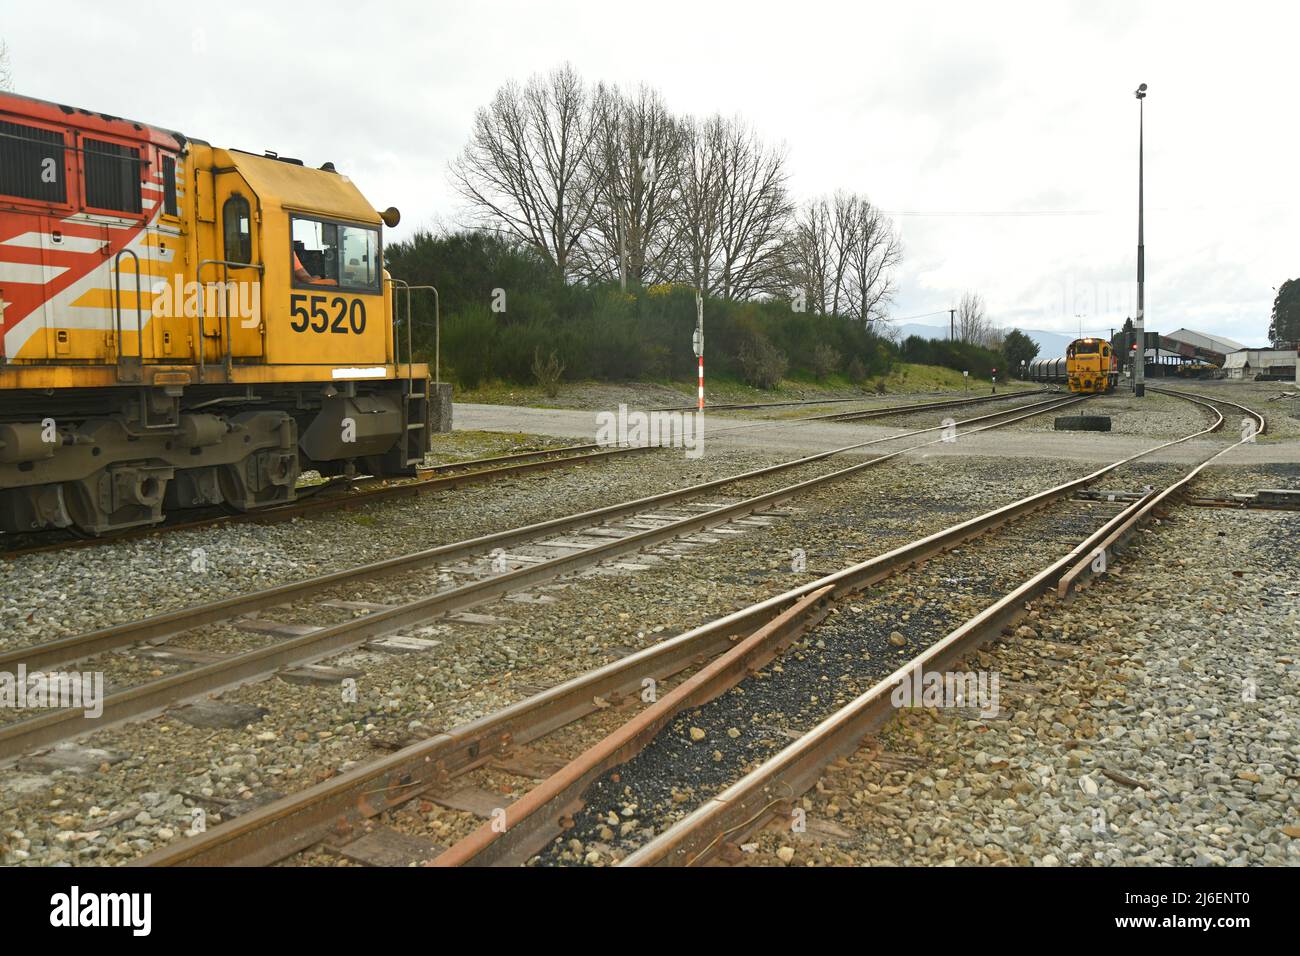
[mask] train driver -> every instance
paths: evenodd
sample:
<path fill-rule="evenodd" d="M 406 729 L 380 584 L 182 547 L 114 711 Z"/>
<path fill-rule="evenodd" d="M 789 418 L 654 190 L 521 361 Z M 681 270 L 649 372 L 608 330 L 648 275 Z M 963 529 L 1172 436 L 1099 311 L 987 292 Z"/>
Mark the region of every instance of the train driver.
<path fill-rule="evenodd" d="M 337 281 L 332 279 L 322 278 L 318 278 L 305 268 L 300 259 L 295 248 L 293 251 L 293 270 L 294 278 L 300 283 L 328 286 L 333 286 L 337 285 Z"/>

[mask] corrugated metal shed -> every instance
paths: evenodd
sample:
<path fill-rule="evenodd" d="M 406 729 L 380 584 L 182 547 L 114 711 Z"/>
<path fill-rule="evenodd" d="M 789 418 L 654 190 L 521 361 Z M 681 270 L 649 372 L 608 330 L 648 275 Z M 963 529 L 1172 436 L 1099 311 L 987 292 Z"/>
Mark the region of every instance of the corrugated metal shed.
<path fill-rule="evenodd" d="M 1245 348 L 1244 344 L 1225 337 L 1183 328 L 1170 333 L 1165 333 L 1164 337 L 1187 343 L 1196 347 L 1222 353 L 1226 355 Z"/>

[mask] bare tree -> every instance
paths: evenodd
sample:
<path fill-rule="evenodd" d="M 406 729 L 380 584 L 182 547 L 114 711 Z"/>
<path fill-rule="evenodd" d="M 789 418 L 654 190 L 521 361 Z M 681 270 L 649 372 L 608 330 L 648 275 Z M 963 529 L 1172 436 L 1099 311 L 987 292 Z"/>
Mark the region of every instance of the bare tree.
<path fill-rule="evenodd" d="M 901 247 L 890 221 L 863 196 L 838 191 L 831 197 L 814 200 L 801 209 L 788 236 L 786 254 L 791 290 L 804 289 L 809 309 L 818 313 L 848 315 L 867 322 L 881 318 L 894 289 L 891 271 L 901 259 Z"/>
<path fill-rule="evenodd" d="M 726 299 L 744 299 L 780 288 L 783 270 L 781 244 L 792 210 L 786 188 L 785 157 L 783 151 L 766 146 L 748 125 L 738 118 L 720 121 L 721 177 L 718 214 L 718 262 L 717 291 Z"/>
<path fill-rule="evenodd" d="M 716 295 L 716 268 L 721 246 L 720 214 L 723 182 L 723 120 L 716 116 L 707 120 L 687 119 L 682 123 L 682 149 L 678 176 L 679 192 L 675 210 L 674 247 L 676 255 L 675 274 L 708 296 Z"/>
<path fill-rule="evenodd" d="M 989 330 L 984 301 L 978 293 L 968 292 L 962 296 L 957 309 L 956 320 L 958 337 L 964 344 L 981 344 Z"/>
<path fill-rule="evenodd" d="M 674 240 L 683 164 L 685 138 L 682 124 L 669 113 L 658 92 L 642 85 L 632 97 L 603 84 L 597 88 L 592 109 L 595 134 L 589 157 L 589 178 L 597 193 L 593 226 L 583 244 L 583 274 L 589 279 L 604 280 L 623 275 L 633 284 L 675 279 Z"/>
<path fill-rule="evenodd" d="M 470 141 L 450 169 L 453 184 L 468 201 L 477 225 L 528 245 L 565 276 L 600 282 L 622 277 L 632 284 L 684 280 L 709 295 L 738 300 L 802 287 L 815 312 L 855 315 L 865 321 L 880 318 L 893 290 L 891 271 L 901 256 L 893 225 L 864 197 L 840 192 L 809 205 L 796 217 L 787 192 L 784 150 L 768 146 L 744 120 L 716 115 L 705 120 L 673 117 L 657 91 L 641 85 L 633 94 L 601 84 L 591 94 L 569 64 L 549 73 L 500 87 L 490 104 L 477 110 Z"/>
<path fill-rule="evenodd" d="M 13 75 L 7 45 L 3 39 L 0 39 L 0 90 L 13 90 Z"/>
<path fill-rule="evenodd" d="M 901 243 L 890 219 L 864 197 L 860 197 L 854 212 L 854 225 L 849 253 L 847 313 L 865 323 L 885 319 L 885 307 L 891 300 L 895 291 L 893 271 L 901 261 L 902 255 Z"/>
<path fill-rule="evenodd" d="M 835 249 L 832 209 L 825 198 L 806 203 L 795 215 L 785 240 L 783 252 L 787 273 L 787 294 L 803 296 L 806 310 L 814 314 L 828 313 L 828 287 L 832 285 L 831 276 Z"/>
<path fill-rule="evenodd" d="M 833 256 L 829 277 L 831 289 L 829 306 L 832 314 L 841 314 L 841 304 L 847 293 L 846 280 L 853 248 L 856 242 L 859 225 L 859 210 L 866 200 L 856 195 L 837 190 L 831 200 L 831 223 Z"/>
<path fill-rule="evenodd" d="M 593 221 L 598 188 L 591 180 L 590 152 L 595 132 L 588 95 L 580 76 L 567 64 L 545 76 L 535 75 L 522 87 L 512 81 L 499 89 L 490 105 L 477 111 L 469 144 L 451 167 L 452 183 L 469 202 L 480 225 L 523 241 L 566 276 L 572 272 L 574 253 Z"/>

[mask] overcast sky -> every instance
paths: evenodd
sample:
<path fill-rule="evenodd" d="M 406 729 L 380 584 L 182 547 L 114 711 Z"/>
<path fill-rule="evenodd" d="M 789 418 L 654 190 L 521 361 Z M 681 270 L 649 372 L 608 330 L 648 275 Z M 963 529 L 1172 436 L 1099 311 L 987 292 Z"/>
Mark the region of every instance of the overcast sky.
<path fill-rule="evenodd" d="M 421 224 L 457 224 L 463 213 L 447 182 L 447 163 L 465 145 L 473 113 L 503 82 L 569 62 L 588 79 L 657 86 L 678 113 L 739 113 L 788 150 L 791 188 L 799 199 L 846 187 L 896 215 L 905 253 L 893 315 L 900 321 L 951 307 L 966 289 L 980 292 L 1000 325 L 1063 331 L 1104 331 L 1132 313 L 1135 294 L 1138 106 L 1132 91 L 1147 81 L 1147 328 L 1195 327 L 1253 344 L 1265 339 L 1274 286 L 1299 275 L 1300 72 L 1295 64 L 1300 8 L 1296 3 L 994 3 L 643 2 L 639 3 L 180 3 L 22 3 L 0 0 L 0 37 L 8 42 L 18 92 L 166 126 L 220 145 L 335 162 L 379 208 L 396 204 L 405 214 L 399 237 Z M 913 319 L 942 325 L 946 314 Z"/>

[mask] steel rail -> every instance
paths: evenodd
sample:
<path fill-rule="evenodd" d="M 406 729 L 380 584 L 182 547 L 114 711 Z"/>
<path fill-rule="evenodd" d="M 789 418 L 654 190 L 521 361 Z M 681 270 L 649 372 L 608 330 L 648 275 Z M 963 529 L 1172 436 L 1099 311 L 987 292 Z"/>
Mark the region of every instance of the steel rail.
<path fill-rule="evenodd" d="M 632 515 L 646 509 L 680 501 L 732 483 L 770 475 L 856 449 L 932 432 L 942 425 L 884 438 L 861 442 L 691 486 L 436 547 L 227 598 L 40 644 L 0 652 L 0 672 L 24 663 L 30 671 L 72 661 L 138 641 L 158 639 L 306 597 L 338 585 L 421 568 L 431 564 L 515 544 L 537 537 Z M 968 424 L 1011 414 L 1015 409 L 963 421 Z"/>
<path fill-rule="evenodd" d="M 1033 389 L 1006 393 L 1002 395 L 992 395 L 963 399 L 948 400 L 936 402 L 922 403 L 912 407 L 901 407 L 890 409 L 868 409 L 859 411 L 837 412 L 801 418 L 802 421 L 824 420 L 837 421 L 853 421 L 872 418 L 888 417 L 909 414 L 916 412 L 961 406 L 969 404 L 1005 400 L 1043 394 L 1052 390 L 1046 389 Z"/>
<path fill-rule="evenodd" d="M 573 760 L 561 773 L 553 775 L 515 801 L 495 826 L 480 827 L 431 862 L 442 867 L 484 863 L 490 850 L 493 862 L 525 860 L 540 851 L 552 837 L 549 827 L 514 825 L 519 820 L 559 819 L 580 809 L 580 796 L 600 775 L 632 758 L 681 712 L 704 705 L 777 657 L 805 631 L 820 621 L 829 611 L 828 597 L 834 586 L 829 585 L 803 596 L 744 640 L 709 662 L 699 671 Z"/>
<path fill-rule="evenodd" d="M 704 411 L 735 410 L 744 410 L 805 405 L 816 405 L 873 401 L 878 397 L 869 395 L 855 398 L 840 398 L 800 400 L 762 403 L 736 403 L 706 404 Z M 970 402 L 998 400 L 1015 395 L 1028 395 L 1041 393 L 1049 389 L 1031 389 L 1017 392 L 1009 392 L 1004 395 L 992 395 L 962 400 Z M 688 406 L 664 406 L 648 408 L 649 411 L 697 411 L 697 405 Z M 899 414 L 911 409 L 921 409 L 934 403 L 921 402 L 896 406 L 892 406 Z"/>
<path fill-rule="evenodd" d="M 872 401 L 874 396 L 846 398 L 841 397 L 835 398 L 746 403 L 706 403 L 704 411 L 743 410 L 804 405 L 817 405 Z M 698 404 L 673 406 L 649 406 L 646 411 L 670 412 L 674 411 L 693 412 L 698 411 Z"/>
<path fill-rule="evenodd" d="M 1102 556 L 1108 566 L 1112 555 L 1136 530 L 1139 524 L 1159 507 L 1186 490 L 1200 473 L 1218 459 L 1244 444 L 1251 443 L 1254 437 L 1264 434 L 1267 426 L 1265 417 L 1260 413 L 1234 402 L 1224 401 L 1220 403 L 1239 409 L 1252 417 L 1258 422 L 1258 428 L 1252 437 L 1244 437 L 1201 462 L 1186 475 L 1157 494 L 1139 502 L 1141 506 L 1124 522 L 1098 543 L 1094 554 L 1077 563 L 1062 575 L 1057 585 L 1057 596 L 1062 599 L 1073 589 L 1077 588 L 1097 573 L 1094 566 L 1096 554 Z M 1220 402 L 1218 399 L 1208 399 L 1148 385 L 1148 390 L 1177 396 L 1208 407 L 1210 402 Z"/>
<path fill-rule="evenodd" d="M 496 865 L 521 863 L 545 846 L 560 830 L 559 814 L 580 806 L 583 793 L 593 780 L 610 767 L 631 757 L 639 747 L 631 749 L 634 740 L 643 745 L 649 740 L 639 729 L 629 736 L 620 729 L 535 788 L 506 810 L 508 827 L 505 833 L 490 825 L 481 827 L 453 846 L 433 862 L 437 865 Z M 1068 494 L 1122 465 L 1171 445 L 1189 440 L 1219 427 L 1223 420 L 1221 414 L 1209 428 L 1154 447 L 1085 477 L 981 517 L 1002 523 L 1026 515 L 1025 503 L 1043 507 L 1061 500 L 1063 489 Z M 860 590 L 875 581 L 859 580 L 851 590 Z M 931 555 L 912 555 L 909 567 Z M 833 587 L 830 577 L 814 583 Z M 959 525 L 943 534 L 951 536 L 964 526 Z M 610 762 L 611 752 L 617 752 L 622 760 Z M 837 591 L 833 598 L 838 599 L 847 595 Z"/>
<path fill-rule="evenodd" d="M 868 587 L 905 568 L 981 534 L 1002 521 L 1070 493 L 1124 463 L 1119 462 L 1091 474 L 969 520 L 836 573 L 735 612 L 586 673 L 487 716 L 412 745 L 392 755 L 286 797 L 135 861 L 135 865 L 265 865 L 330 836 L 346 836 L 361 822 L 402 803 L 430 786 L 445 784 L 453 777 L 483 764 L 511 747 L 537 739 L 598 709 L 595 699 L 612 702 L 640 691 L 645 676 L 665 679 L 729 649 L 735 636 L 752 632 L 810 593 L 829 584 L 845 594 Z"/>
<path fill-rule="evenodd" d="M 1211 456 L 1159 493 L 1148 493 L 1116 515 L 1065 556 L 1050 564 L 822 722 L 816 727 L 620 862 L 624 866 L 692 865 L 707 859 L 726 838 L 740 839 L 762 827 L 778 811 L 815 784 L 827 763 L 857 750 L 863 737 L 886 722 L 893 714 L 892 693 L 901 681 L 911 679 L 918 673 L 943 672 L 978 647 L 1002 634 L 1025 614 L 1027 603 L 1050 591 L 1055 581 L 1062 597 L 1078 578 L 1079 567 L 1090 567 L 1096 553 L 1133 528 L 1211 462 L 1244 443 L 1245 439 Z M 1166 444 L 1176 444 L 1218 429 L 1225 421 L 1222 412 L 1213 408 L 1217 421 L 1207 429 Z"/>
<path fill-rule="evenodd" d="M 299 489 L 309 493 L 297 501 L 236 514 L 225 514 L 133 529 L 120 533 L 0 551 L 0 558 L 10 560 L 33 554 L 83 549 L 177 532 L 241 523 L 270 524 L 319 511 L 342 510 L 409 494 L 422 494 L 534 472 L 568 467 L 577 464 L 599 464 L 611 458 L 648 451 L 654 446 L 634 446 L 611 448 L 592 443 L 558 448 L 551 450 L 441 464 L 423 470 L 417 479 L 346 494 L 317 496 L 317 490 L 326 488 L 331 482 Z"/>
<path fill-rule="evenodd" d="M 403 802 L 428 787 L 447 783 L 452 776 L 481 765 L 514 745 L 528 742 L 596 709 L 595 696 L 616 703 L 622 695 L 635 693 L 647 675 L 666 676 L 725 649 L 734 637 L 764 625 L 810 594 L 830 586 L 830 598 L 843 598 L 1001 524 L 1047 506 L 1131 462 L 1219 428 L 1224 418 L 1216 412 L 1216 422 L 1206 429 L 1155 446 L 1108 465 L 1088 475 L 1034 495 L 734 613 L 518 703 L 498 713 L 420 743 L 386 759 L 297 794 L 218 827 L 198 839 L 158 851 L 138 862 L 153 865 L 273 862 L 332 833 L 343 839 L 367 818 Z M 515 815 L 509 830 L 522 846 L 526 824 Z M 565 805 L 565 797 L 580 796 L 568 791 L 545 802 L 552 808 Z M 1123 514 L 1109 521 L 1097 534 L 1105 534 L 1123 520 Z M 1070 553 L 1089 553 L 1086 543 Z M 485 856 L 475 853 L 472 862 L 485 862 Z"/>
<path fill-rule="evenodd" d="M 1203 405 L 1211 403 L 1232 407 L 1256 419 L 1259 425 L 1256 435 L 1264 435 L 1266 428 L 1266 420 L 1264 415 L 1245 406 L 1229 400 L 1176 390 L 1160 386 L 1154 386 L 1148 384 L 1145 389 L 1177 397 Z"/>
<path fill-rule="evenodd" d="M 1051 389 L 1036 389 L 978 398 L 897 406 L 886 408 L 865 410 L 861 413 L 834 413 L 785 419 L 763 419 L 738 423 L 709 429 L 709 435 L 715 435 L 754 428 L 770 428 L 821 421 L 849 421 L 866 418 L 878 418 L 900 416 L 918 412 L 962 405 L 1006 400 L 1051 393 L 1062 397 L 1073 393 L 1055 391 Z M 1032 407 L 1032 404 L 1015 407 Z"/>
<path fill-rule="evenodd" d="M 441 591 L 408 603 L 373 612 L 357 618 L 123 689 L 104 697 L 100 716 L 92 719 L 76 709 L 58 709 L 0 726 L 0 761 L 38 747 L 157 712 L 170 705 L 198 695 L 222 691 L 272 675 L 281 668 L 309 664 L 372 639 L 554 578 L 599 561 L 690 533 L 701 531 L 774 506 L 798 495 L 944 439 L 939 439 L 872 458 L 836 471 L 589 548 Z M 968 433 L 1009 424 L 1012 420 L 969 430 Z"/>

